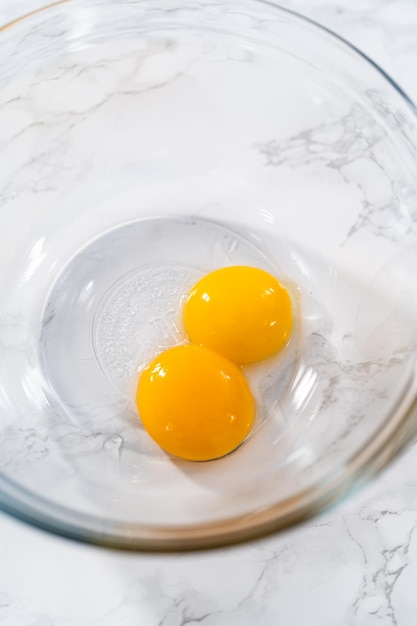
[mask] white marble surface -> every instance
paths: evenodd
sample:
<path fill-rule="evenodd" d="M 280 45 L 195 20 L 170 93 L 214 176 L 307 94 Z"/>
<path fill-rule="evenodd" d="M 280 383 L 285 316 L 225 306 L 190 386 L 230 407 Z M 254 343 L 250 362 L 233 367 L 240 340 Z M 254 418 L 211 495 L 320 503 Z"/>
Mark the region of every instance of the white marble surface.
<path fill-rule="evenodd" d="M 4 515 L 0 515 L 0 624 L 11 626 L 179 626 L 198 624 L 209 626 L 274 626 L 279 623 L 288 626 L 415 626 L 417 613 L 415 582 L 417 571 L 417 449 L 414 445 L 377 479 L 318 518 L 288 531 L 250 544 L 210 552 L 170 555 L 121 553 L 78 544 L 33 529 Z M 292 0 L 284 4 L 330 27 L 365 51 L 397 80 L 413 99 L 417 101 L 417 76 L 415 70 L 417 55 L 417 3 L 412 0 Z M 37 0 L 1 0 L 0 18 L 3 22 L 26 10 L 41 5 Z"/>

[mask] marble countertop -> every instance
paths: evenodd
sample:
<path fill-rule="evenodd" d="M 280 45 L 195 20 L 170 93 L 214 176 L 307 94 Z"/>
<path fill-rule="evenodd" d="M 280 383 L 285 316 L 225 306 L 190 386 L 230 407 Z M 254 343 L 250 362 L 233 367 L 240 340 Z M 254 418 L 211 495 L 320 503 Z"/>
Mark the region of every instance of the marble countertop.
<path fill-rule="evenodd" d="M 417 575 L 417 447 L 415 443 L 375 480 L 318 517 L 293 529 L 244 545 L 213 551 L 166 555 L 125 553 L 84 545 L 49 535 L 0 513 L 0 624 L 11 626 L 179 626 L 198 624 L 206 626 L 305 626 L 415 626 L 417 613 L 415 582 Z M 417 3 L 413 0 L 286 0 L 283 4 L 326 25 L 359 47 L 393 76 L 410 96 L 417 102 Z M 43 4 L 39 0 L 1 0 L 0 23 Z"/>

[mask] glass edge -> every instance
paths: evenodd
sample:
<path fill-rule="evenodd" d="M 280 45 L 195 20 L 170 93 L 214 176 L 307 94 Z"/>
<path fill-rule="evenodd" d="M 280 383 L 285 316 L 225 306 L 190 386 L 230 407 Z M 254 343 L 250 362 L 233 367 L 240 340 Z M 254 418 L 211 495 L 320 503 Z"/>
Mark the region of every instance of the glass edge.
<path fill-rule="evenodd" d="M 407 104 L 412 110 L 415 115 L 417 115 L 417 107 L 413 100 L 401 86 L 375 61 L 354 44 L 344 37 L 323 24 L 299 12 L 279 4 L 270 0 L 251 0 L 255 3 L 258 2 L 293 16 L 322 31 L 332 38 L 341 42 L 369 64 L 388 82 Z M 53 2 L 23 14 L 0 26 L 0 34 L 18 24 L 23 22 L 32 17 L 47 11 L 73 2 L 73 0 L 56 0 Z"/>
<path fill-rule="evenodd" d="M 291 9 L 282 6 L 270 0 L 254 0 L 257 2 L 279 9 L 304 21 L 318 29 L 326 33 L 330 37 L 339 41 L 360 57 L 382 76 L 394 89 L 411 109 L 414 115 L 417 115 L 417 107 L 414 101 L 400 85 L 375 61 L 354 44 L 343 36 L 337 33 L 330 28 L 320 23 L 309 17 Z"/>
<path fill-rule="evenodd" d="M 33 10 L 16 17 L 9 21 L 4 24 L 0 24 L 0 34 L 10 29 L 14 26 L 19 24 L 30 18 L 54 8 L 68 3 L 73 0 L 56 0 L 56 1 Z"/>
<path fill-rule="evenodd" d="M 187 528 L 171 528 L 159 529 L 140 527 L 141 536 L 132 534 L 137 527 L 130 525 L 131 532 L 123 536 L 105 529 L 99 532 L 84 528 L 74 523 L 67 523 L 50 515 L 43 515 L 14 497 L 3 499 L 0 492 L 0 510 L 14 518 L 42 530 L 65 538 L 103 547 L 116 549 L 170 552 L 190 550 L 213 549 L 261 538 L 309 519 L 322 512 L 335 503 L 352 488 L 362 486 L 388 465 L 393 458 L 407 446 L 417 431 L 417 398 L 414 390 L 412 404 L 404 413 L 394 431 L 379 437 L 369 451 L 367 443 L 351 458 L 340 477 L 331 479 L 324 485 L 317 485 L 279 504 L 268 507 L 260 512 L 219 523 Z M 371 66 L 397 93 L 416 117 L 417 108 L 414 102 L 396 81 L 371 58 L 349 41 L 326 26 L 309 17 L 269 0 L 253 0 L 293 16 L 324 32 L 350 49 Z M 58 0 L 23 14 L 0 26 L 0 34 L 37 15 L 73 2 L 73 0 Z M 115 529 L 129 530 L 125 526 L 114 524 Z M 58 507 L 52 503 L 53 508 L 65 511 L 65 507 Z M 91 521 L 96 519 L 89 516 L 82 516 Z M 13 487 L 20 488 L 10 481 Z M 44 500 L 50 507 L 50 501 Z"/>
<path fill-rule="evenodd" d="M 152 527 L 112 523 L 110 529 L 98 518 L 82 514 L 78 515 L 62 507 L 52 505 L 55 510 L 74 518 L 88 520 L 90 528 L 74 522 L 67 522 L 48 513 L 43 513 L 15 498 L 0 499 L 0 510 L 28 524 L 62 537 L 108 548 L 131 550 L 171 552 L 217 548 L 258 539 L 310 519 L 323 512 L 338 501 L 354 487 L 359 489 L 368 483 L 370 479 L 386 467 L 411 441 L 417 431 L 417 404 L 416 389 L 417 379 L 413 379 L 414 385 L 409 392 L 412 397 L 411 405 L 404 411 L 398 406 L 395 412 L 402 414 L 394 426 L 391 418 L 385 427 L 371 443 L 367 442 L 349 461 L 339 474 L 325 477 L 320 482 L 284 501 L 248 515 L 244 515 L 221 522 L 187 527 Z M 101 531 L 92 530 L 91 525 L 99 526 L 103 524 Z M 45 499 L 45 504 L 51 504 Z"/>

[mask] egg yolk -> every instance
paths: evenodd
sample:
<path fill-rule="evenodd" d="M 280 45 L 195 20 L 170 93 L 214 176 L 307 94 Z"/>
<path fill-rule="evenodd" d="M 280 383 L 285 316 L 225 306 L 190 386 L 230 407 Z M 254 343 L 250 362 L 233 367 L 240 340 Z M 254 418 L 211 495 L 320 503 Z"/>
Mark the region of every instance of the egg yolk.
<path fill-rule="evenodd" d="M 255 412 L 254 400 L 244 375 L 236 365 L 221 355 L 205 347 L 196 345 L 182 345 L 167 350 L 155 358 L 142 373 L 137 390 L 137 406 L 144 427 L 153 439 L 168 453 L 188 460 L 201 461 L 214 459 L 224 456 L 239 446 L 248 434 L 253 424 Z"/>
<path fill-rule="evenodd" d="M 184 322 L 187 333 L 192 342 L 209 347 L 235 362 L 241 364 L 256 362 L 272 356 L 288 342 L 292 326 L 292 307 L 289 295 L 284 286 L 272 275 L 261 269 L 243 266 L 231 266 L 214 271 L 201 279 L 192 289 L 187 298 L 184 309 Z"/>

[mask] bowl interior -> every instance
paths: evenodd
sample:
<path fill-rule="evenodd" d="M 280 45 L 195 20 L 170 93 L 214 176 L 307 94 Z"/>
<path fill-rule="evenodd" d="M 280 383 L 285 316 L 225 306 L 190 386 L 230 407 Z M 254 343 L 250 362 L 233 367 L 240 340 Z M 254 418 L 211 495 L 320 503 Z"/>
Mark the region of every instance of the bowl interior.
<path fill-rule="evenodd" d="M 42 524 L 81 537 L 109 538 L 116 543 L 147 546 L 163 537 L 166 544 L 185 545 L 232 535 L 238 528 L 256 529 L 262 519 L 279 526 L 290 510 L 315 509 L 328 484 L 343 486 L 388 445 L 414 401 L 417 307 L 416 258 L 416 124 L 414 111 L 404 95 L 372 64 L 345 43 L 306 20 L 270 4 L 252 0 L 195 3 L 159 0 L 119 3 L 103 0 L 74 0 L 31 16 L 0 33 L 0 346 L 0 468 L 3 506 Z M 286 351 L 264 363 L 245 368 L 257 400 L 257 426 L 241 448 L 223 459 L 201 464 L 179 461 L 163 453 L 143 430 L 133 400 L 138 371 L 160 349 L 186 341 L 180 314 L 184 296 L 195 280 L 212 269 L 237 263 L 262 267 L 279 277 L 290 290 L 297 325 Z"/>

